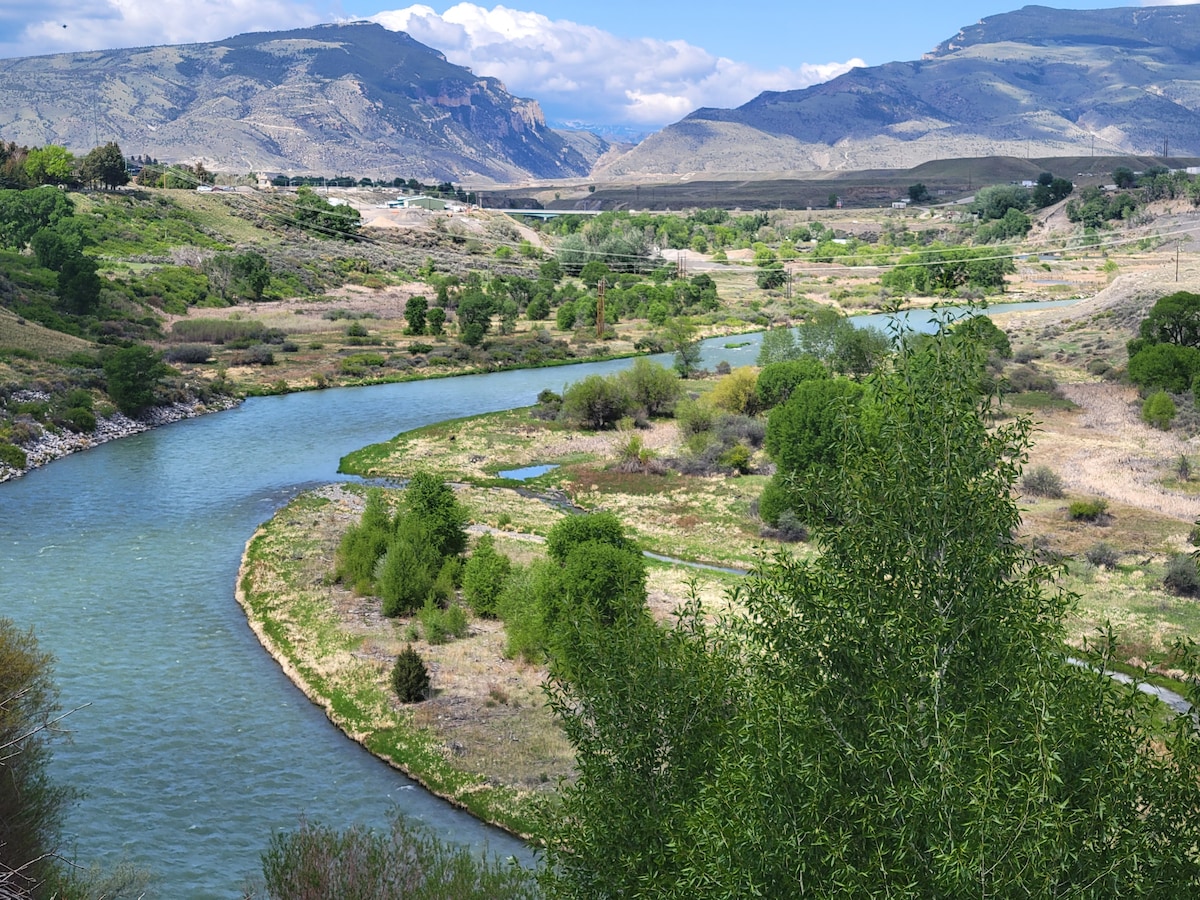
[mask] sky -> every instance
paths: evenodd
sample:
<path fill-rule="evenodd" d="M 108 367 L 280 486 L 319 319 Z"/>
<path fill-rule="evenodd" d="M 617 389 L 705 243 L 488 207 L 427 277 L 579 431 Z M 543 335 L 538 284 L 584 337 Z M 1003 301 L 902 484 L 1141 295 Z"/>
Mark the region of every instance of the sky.
<path fill-rule="evenodd" d="M 281 30 L 316 24 L 366 19 L 409 34 L 474 72 L 499 78 L 514 95 L 538 99 L 552 125 L 572 124 L 651 132 L 702 106 L 737 107 L 766 90 L 793 90 L 833 78 L 854 66 L 914 59 L 978 19 L 1019 8 L 1002 0 L 926 0 L 921 4 L 899 4 L 891 0 L 862 0 L 847 8 L 836 3 L 759 0 L 743 7 L 737 2 L 635 0 L 513 0 L 512 7 L 474 3 L 393 5 L 383 0 L 0 0 L 0 59 L 64 52 L 214 41 L 247 32 Z M 1058 8 L 1149 5 L 1088 0 L 1046 0 Z"/>

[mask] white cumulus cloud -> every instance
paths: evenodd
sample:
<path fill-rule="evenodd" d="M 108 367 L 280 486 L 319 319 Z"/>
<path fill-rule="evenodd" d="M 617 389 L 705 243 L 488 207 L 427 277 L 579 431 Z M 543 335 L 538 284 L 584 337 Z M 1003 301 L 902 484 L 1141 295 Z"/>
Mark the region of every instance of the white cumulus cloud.
<path fill-rule="evenodd" d="M 49 53 L 212 41 L 247 32 L 304 27 L 330 20 L 310 3 L 293 0 L 83 0 L 46 0 L 34 3 L 29 0 L 1 0 L 8 8 L 0 11 L 0 54 L 4 57 L 32 56 Z"/>
<path fill-rule="evenodd" d="M 681 40 L 625 39 L 595 27 L 500 6 L 489 9 L 463 1 L 441 13 L 423 4 L 376 14 L 370 18 L 388 28 L 406 32 L 419 41 L 442 51 L 451 62 L 469 67 L 478 74 L 499 78 L 513 93 L 538 99 L 552 118 L 607 124 L 621 123 L 655 127 L 670 123 L 701 106 L 736 107 L 765 90 L 793 90 L 824 81 L 865 63 L 859 59 L 766 70 L 717 56 Z"/>

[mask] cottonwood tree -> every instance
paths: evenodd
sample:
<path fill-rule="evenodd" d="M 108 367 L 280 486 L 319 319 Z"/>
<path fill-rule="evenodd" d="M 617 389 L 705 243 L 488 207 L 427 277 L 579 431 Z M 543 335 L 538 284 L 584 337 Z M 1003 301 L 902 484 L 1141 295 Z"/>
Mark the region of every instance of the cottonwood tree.
<path fill-rule="evenodd" d="M 30 180 L 38 184 L 66 185 L 75 178 L 75 160 L 72 154 L 63 147 L 55 145 L 49 145 L 30 150 L 25 160 L 24 169 Z"/>
<path fill-rule="evenodd" d="M 821 553 L 808 562 L 783 554 L 764 559 L 730 598 L 737 613 L 716 633 L 693 603 L 669 629 L 637 620 L 628 627 L 595 630 L 577 651 L 581 679 L 557 684 L 553 704 L 577 750 L 578 780 L 563 791 L 563 813 L 549 847 L 545 879 L 550 890 L 566 897 L 1047 897 L 1196 896 L 1200 888 L 1200 734 L 1186 715 L 1161 726 L 1153 700 L 1069 659 L 1061 621 L 1072 600 L 1017 539 L 1020 516 L 1013 493 L 1032 429 L 1023 417 L 994 425 L 991 397 L 979 394 L 984 351 L 974 343 L 943 335 L 901 352 L 890 369 L 869 379 L 860 416 L 841 418 L 837 478 L 797 476 L 827 515 L 812 528 Z"/>

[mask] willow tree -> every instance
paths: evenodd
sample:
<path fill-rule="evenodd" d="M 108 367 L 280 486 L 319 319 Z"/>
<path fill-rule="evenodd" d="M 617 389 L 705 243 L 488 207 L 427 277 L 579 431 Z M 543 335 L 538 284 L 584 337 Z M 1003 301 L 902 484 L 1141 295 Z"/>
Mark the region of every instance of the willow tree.
<path fill-rule="evenodd" d="M 585 679 L 558 686 L 554 703 L 577 749 L 579 780 L 565 789 L 564 810 L 545 876 L 550 888 L 566 897 L 1045 897 L 1196 896 L 1200 886 L 1200 739 L 1190 717 L 1163 726 L 1150 699 L 1070 660 L 1061 624 L 1073 598 L 1054 587 L 1055 572 L 1040 564 L 1016 537 L 1021 518 L 1013 493 L 1032 435 L 1025 418 L 993 424 L 993 398 L 978 393 L 984 352 L 976 343 L 941 337 L 904 352 L 869 380 L 858 411 L 838 423 L 838 476 L 797 474 L 794 488 L 825 513 L 812 527 L 820 554 L 807 562 L 782 554 L 763 560 L 731 597 L 735 613 L 720 630 L 709 627 L 694 604 L 671 629 L 647 626 L 596 632 Z"/>

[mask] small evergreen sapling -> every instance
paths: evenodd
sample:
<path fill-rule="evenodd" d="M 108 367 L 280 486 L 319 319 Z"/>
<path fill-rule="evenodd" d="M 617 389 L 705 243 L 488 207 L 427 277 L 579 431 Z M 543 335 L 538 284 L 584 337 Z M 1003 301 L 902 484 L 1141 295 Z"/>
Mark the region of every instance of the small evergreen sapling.
<path fill-rule="evenodd" d="M 397 657 L 391 673 L 391 684 L 398 698 L 405 703 L 421 702 L 428 697 L 430 689 L 430 677 L 424 662 L 413 646 L 408 645 Z"/>

